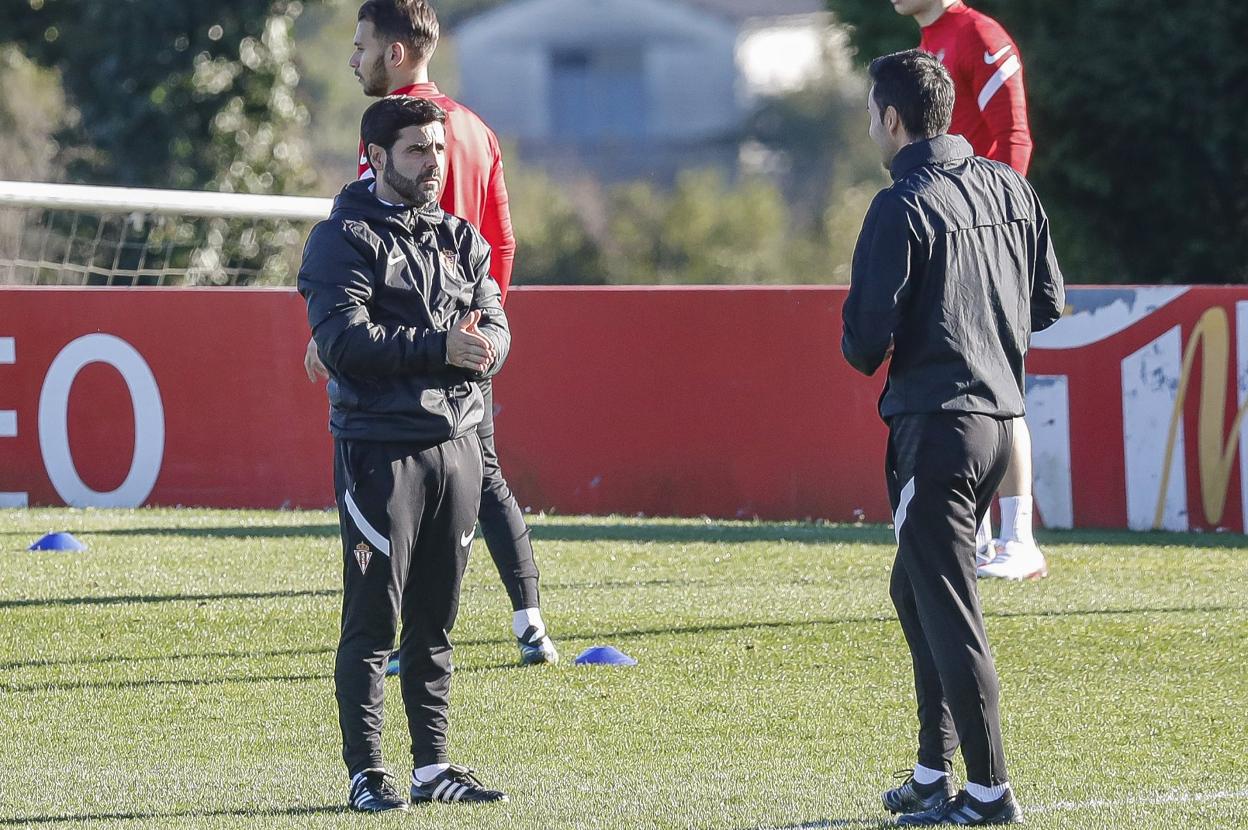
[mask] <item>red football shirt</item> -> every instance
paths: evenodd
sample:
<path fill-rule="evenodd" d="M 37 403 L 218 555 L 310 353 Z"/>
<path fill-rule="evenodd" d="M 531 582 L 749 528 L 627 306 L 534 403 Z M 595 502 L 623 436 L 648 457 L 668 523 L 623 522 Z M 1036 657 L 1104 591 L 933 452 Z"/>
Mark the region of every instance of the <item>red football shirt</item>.
<path fill-rule="evenodd" d="M 491 274 L 498 283 L 504 299 L 509 286 L 515 250 L 515 240 L 511 223 L 499 144 L 495 135 L 475 113 L 440 92 L 434 83 L 422 83 L 397 89 L 392 93 L 427 98 L 446 110 L 447 162 L 446 180 L 440 202 L 442 210 L 466 220 L 477 227 L 491 248 Z M 360 179 L 371 178 L 373 174 L 361 141 L 358 174 Z"/>
<path fill-rule="evenodd" d="M 921 29 L 921 48 L 938 56 L 952 75 L 956 95 L 950 133 L 963 135 L 978 155 L 1006 163 L 1025 176 L 1033 148 L 1028 124 L 1021 59 L 1016 44 L 998 22 L 957 0 L 935 22 Z"/>

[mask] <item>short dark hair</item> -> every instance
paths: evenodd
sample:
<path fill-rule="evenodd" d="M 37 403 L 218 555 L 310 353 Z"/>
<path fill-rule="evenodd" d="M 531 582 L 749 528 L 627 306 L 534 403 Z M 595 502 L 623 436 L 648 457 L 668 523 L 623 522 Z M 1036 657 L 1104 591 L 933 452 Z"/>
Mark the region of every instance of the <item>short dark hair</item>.
<path fill-rule="evenodd" d="M 952 79 L 948 71 L 935 55 L 917 48 L 874 58 L 869 67 L 869 75 L 874 85 L 872 94 L 876 105 L 882 114 L 891 105 L 897 112 L 904 128 L 912 137 L 931 138 L 947 132 L 951 122 L 955 94 Z"/>
<path fill-rule="evenodd" d="M 418 62 L 427 61 L 432 55 L 439 39 L 439 25 L 435 10 L 426 0 L 367 0 L 360 6 L 356 22 L 367 21 L 373 23 L 376 34 L 390 42 L 400 42 L 415 55 Z"/>
<path fill-rule="evenodd" d="M 429 99 L 405 95 L 390 95 L 382 98 L 370 105 L 363 114 L 360 131 L 366 154 L 368 145 L 378 145 L 391 152 L 400 131 L 411 126 L 423 126 L 434 122 L 445 123 L 446 113 L 442 108 Z"/>

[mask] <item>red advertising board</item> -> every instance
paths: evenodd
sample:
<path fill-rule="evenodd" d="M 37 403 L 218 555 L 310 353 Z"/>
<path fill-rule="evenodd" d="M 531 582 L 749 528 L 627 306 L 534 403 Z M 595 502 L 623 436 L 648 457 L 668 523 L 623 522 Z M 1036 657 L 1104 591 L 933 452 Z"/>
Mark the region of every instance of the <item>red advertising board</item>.
<path fill-rule="evenodd" d="M 881 466 L 886 432 L 874 410 L 883 376 L 865 379 L 846 367 L 839 354 L 841 287 L 518 288 L 508 296 L 514 351 L 495 385 L 499 448 L 509 480 L 523 505 L 566 512 L 887 521 Z M 300 366 L 308 332 L 301 299 L 291 290 L 0 288 L 0 504 L 278 506 L 325 506 L 333 502 L 324 387 L 307 381 Z M 1071 290 L 1067 316 L 1036 339 L 1029 363 L 1028 406 L 1035 446 L 1037 512 L 1051 526 L 1244 528 L 1244 453 L 1239 415 L 1248 391 L 1248 289 L 1169 287 Z"/>

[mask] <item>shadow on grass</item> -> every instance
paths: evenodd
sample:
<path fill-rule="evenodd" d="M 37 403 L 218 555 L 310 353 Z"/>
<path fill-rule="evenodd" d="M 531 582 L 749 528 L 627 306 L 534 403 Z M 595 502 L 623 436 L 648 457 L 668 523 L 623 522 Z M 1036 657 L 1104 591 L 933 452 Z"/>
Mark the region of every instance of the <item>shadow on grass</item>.
<path fill-rule="evenodd" d="M 71 815 L 26 816 L 0 818 L 0 825 L 19 826 L 30 826 L 44 824 L 101 822 L 213 817 L 291 816 L 345 813 L 349 811 L 345 805 L 295 807 L 275 809 L 260 808 L 225 810 L 192 810 L 169 812 L 104 813 Z"/>
<path fill-rule="evenodd" d="M 340 526 L 336 523 L 316 523 L 301 525 L 277 526 L 260 525 L 224 526 L 174 526 L 117 528 L 81 531 L 81 536 L 178 536 L 220 538 L 224 539 L 268 537 L 281 538 L 338 537 Z"/>
<path fill-rule="evenodd" d="M 0 671 L 20 669 L 67 666 L 81 666 L 130 663 L 167 662 L 178 660 L 209 659 L 238 660 L 325 655 L 334 653 L 334 647 L 320 647 L 238 652 L 213 652 L 135 656 L 117 655 L 68 658 L 37 659 L 22 661 L 0 662 Z"/>
<path fill-rule="evenodd" d="M 0 608 L 49 607 L 88 605 L 152 604 L 179 602 L 203 603 L 228 600 L 254 600 L 341 596 L 341 589 L 308 589 L 300 590 L 257 592 L 227 592 L 212 594 L 123 595 L 9 599 L 0 600 Z"/>
<path fill-rule="evenodd" d="M 726 521 L 670 523 L 622 520 L 627 523 L 606 522 L 589 524 L 549 520 L 531 528 L 533 539 L 550 541 L 694 542 L 717 543 L 790 542 L 813 544 L 851 544 L 888 543 L 893 537 L 892 531 L 885 525 L 850 525 L 803 523 L 799 522 L 758 524 Z M 178 536 L 220 538 L 224 539 L 270 537 L 283 538 L 338 537 L 338 524 L 315 523 L 289 526 L 143 527 L 81 531 L 83 536 Z"/>
<path fill-rule="evenodd" d="M 858 818 L 854 819 L 846 818 L 838 819 L 822 819 L 798 824 L 778 825 L 760 825 L 747 830 L 831 830 L 835 828 L 885 828 L 896 827 L 894 820 Z"/>
<path fill-rule="evenodd" d="M 896 616 L 879 614 L 802 620 L 784 620 L 605 630 L 587 632 L 567 631 L 557 638 L 563 643 L 583 643 L 612 639 L 622 640 L 661 636 L 700 635 L 718 633 L 738 633 L 746 631 L 864 624 L 883 625 L 896 623 Z M 0 683 L 0 692 L 68 691 L 86 689 L 118 689 L 167 686 L 199 686 L 276 681 L 289 682 L 332 680 L 332 674 L 314 673 L 171 679 L 158 678 L 138 680 L 101 681 L 78 681 L 20 684 Z M 122 656 L 96 657 L 77 659 L 18 661 L 0 664 L 0 669 L 11 670 L 42 667 L 137 662 L 190 660 L 195 659 L 239 659 L 333 654 L 333 647 L 279 650 L 264 652 L 207 652 L 131 658 Z M 1075 609 L 987 612 L 985 618 L 1050 618 L 1111 615 L 1217 613 L 1248 610 L 1244 606 L 1214 605 L 1207 606 Z M 518 667 L 515 662 L 475 665 L 456 665 L 455 673 L 478 673 Z M 455 640 L 456 648 L 498 644 L 497 638 Z"/>
<path fill-rule="evenodd" d="M 893 546 L 895 537 L 889 525 L 828 524 L 809 522 L 752 523 L 727 520 L 690 520 L 674 523 L 623 518 L 590 523 L 549 518 L 532 527 L 532 537 L 538 541 L 564 542 L 701 543 L 738 544 L 756 542 L 783 542 L 807 544 L 873 544 Z M 1041 542 L 1047 545 L 1102 545 L 1130 547 L 1248 548 L 1248 536 L 1236 533 L 1211 533 L 1082 529 L 1078 530 L 1045 530 L 1040 532 Z M 337 523 L 318 522 L 288 526 L 242 525 L 210 527 L 178 526 L 119 528 L 80 531 L 82 536 L 175 536 L 228 539 L 255 538 L 323 538 L 336 540 L 339 530 Z"/>
<path fill-rule="evenodd" d="M 244 676 L 183 678 L 152 678 L 131 680 L 77 681 L 20 684 L 0 683 L 0 692 L 20 693 L 92 690 L 116 690 L 169 687 L 194 687 L 275 682 L 291 683 L 308 682 L 332 682 L 334 674 L 325 672 L 296 674 L 259 674 Z M 523 669 L 516 662 L 455 666 L 454 674 L 474 674 L 514 668 Z"/>
<path fill-rule="evenodd" d="M 752 523 L 726 521 L 703 523 L 670 524 L 643 521 L 625 524 L 600 524 L 560 523 L 556 520 L 532 527 L 532 537 L 538 541 L 580 541 L 745 543 L 756 542 L 786 542 L 808 544 L 868 544 L 895 547 L 895 537 L 891 526 L 878 524 Z M 1082 529 L 1078 530 L 1044 530 L 1037 533 L 1041 545 L 1100 545 L 1125 547 L 1248 548 L 1248 536 L 1236 533 L 1213 533 Z"/>
<path fill-rule="evenodd" d="M 813 544 L 893 544 L 895 537 L 890 527 L 882 525 L 857 525 L 794 523 L 695 522 L 672 524 L 655 522 L 603 523 L 586 524 L 578 523 L 561 524 L 556 521 L 533 526 L 531 532 L 534 540 L 584 542 L 598 541 L 727 543 L 782 542 Z"/>
<path fill-rule="evenodd" d="M 146 594 L 0 599 L 0 609 L 81 606 L 104 606 L 134 604 L 190 603 L 205 604 L 211 602 L 238 600 L 257 600 L 341 597 L 341 588 L 256 592 L 222 592 L 210 594 Z M 607 580 L 550 581 L 542 582 L 544 589 L 578 590 L 627 589 L 658 587 L 690 587 L 727 586 L 739 584 L 739 580 L 720 578 L 686 578 Z M 786 579 L 768 583 L 778 585 L 809 584 L 810 580 Z M 764 584 L 763 580 L 754 580 L 753 585 Z"/>
<path fill-rule="evenodd" d="M 592 641 L 606 637 L 623 638 L 642 638 L 652 636 L 708 634 L 757 630 L 865 624 L 890 624 L 896 622 L 897 616 L 890 614 L 793 620 L 747 622 L 668 627 L 623 629 L 594 633 L 566 632 L 557 637 L 561 641 Z M 984 618 L 1046 618 L 1115 615 L 1153 614 L 1216 613 L 1248 610 L 1245 606 L 1223 605 L 1204 606 L 1116 608 L 984 612 Z"/>

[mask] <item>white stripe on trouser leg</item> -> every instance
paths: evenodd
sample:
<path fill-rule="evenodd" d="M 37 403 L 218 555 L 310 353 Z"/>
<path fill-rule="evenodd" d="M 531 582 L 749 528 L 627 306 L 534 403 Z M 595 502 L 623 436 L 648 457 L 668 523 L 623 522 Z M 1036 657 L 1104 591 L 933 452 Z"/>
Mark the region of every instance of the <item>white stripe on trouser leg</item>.
<path fill-rule="evenodd" d="M 978 107 L 982 112 L 992 98 L 1009 79 L 1021 69 L 1021 63 L 1016 55 L 1011 55 L 988 81 L 978 95 Z"/>
<path fill-rule="evenodd" d="M 390 544 L 388 539 L 377 531 L 364 517 L 355 502 L 349 490 L 344 490 L 344 501 L 348 512 L 357 527 L 368 541 L 373 544 L 377 551 L 388 557 L 390 556 Z"/>
<path fill-rule="evenodd" d="M 902 527 L 906 521 L 908 506 L 914 496 L 915 488 L 915 479 L 912 477 L 903 488 L 900 494 L 899 503 L 898 507 L 894 516 L 894 525 L 896 537 L 899 545 Z"/>

